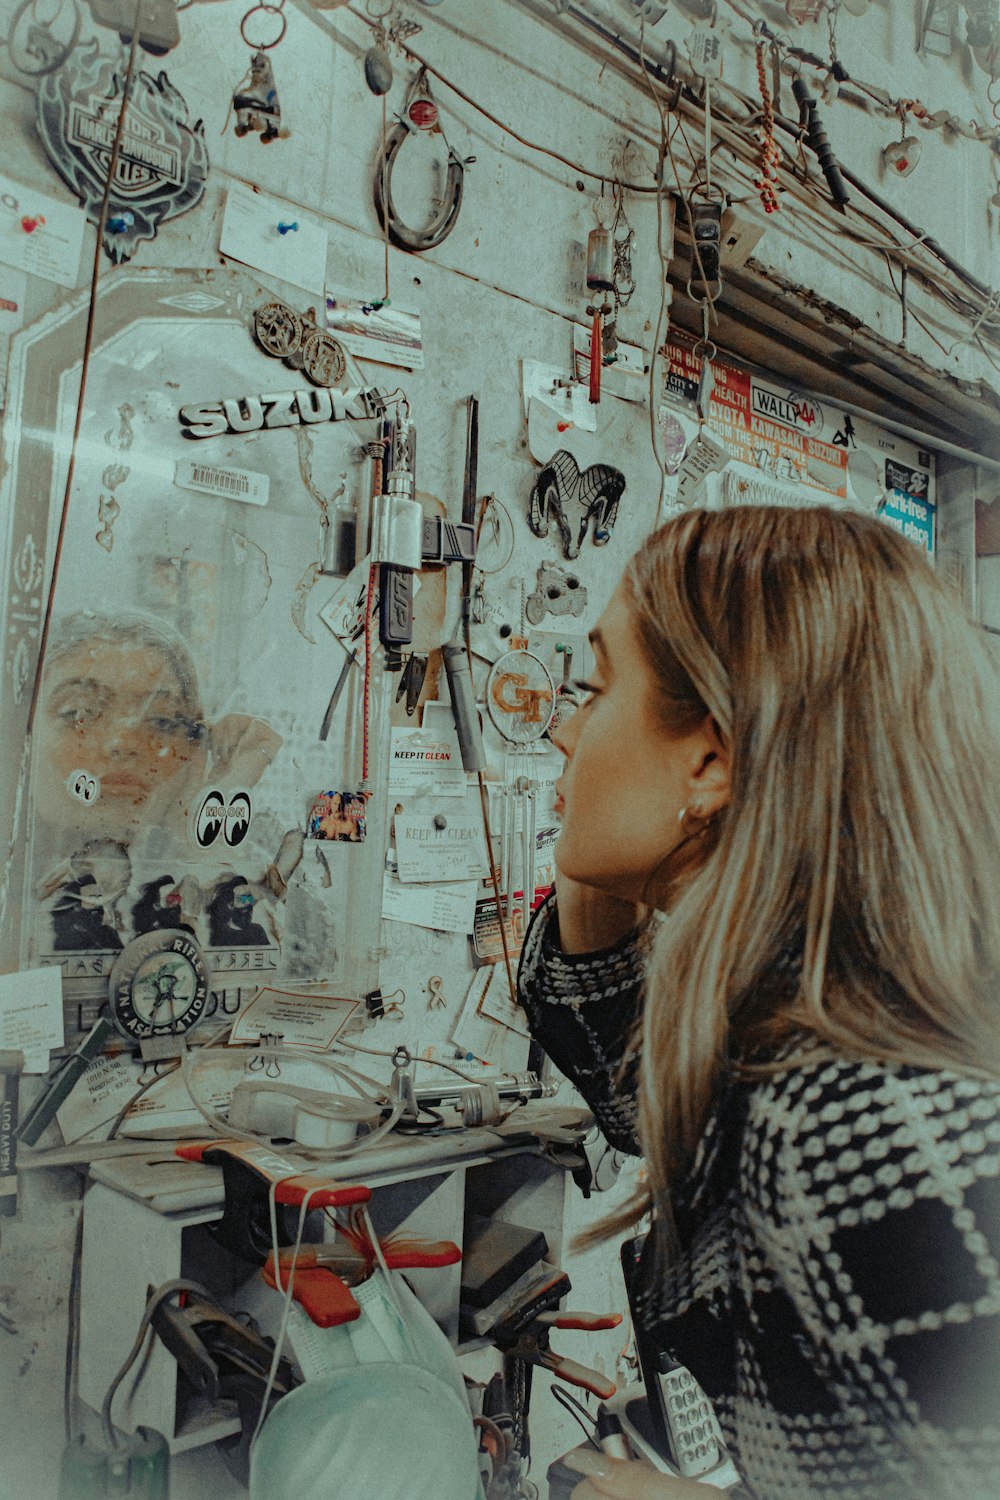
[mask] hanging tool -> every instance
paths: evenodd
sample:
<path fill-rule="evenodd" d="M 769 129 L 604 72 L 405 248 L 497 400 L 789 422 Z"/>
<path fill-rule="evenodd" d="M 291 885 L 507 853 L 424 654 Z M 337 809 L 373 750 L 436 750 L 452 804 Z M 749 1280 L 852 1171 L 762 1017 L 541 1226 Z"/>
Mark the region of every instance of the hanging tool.
<path fill-rule="evenodd" d="M 591 335 L 589 400 L 591 404 L 599 404 L 601 392 L 601 376 L 604 354 L 604 320 L 614 307 L 608 296 L 614 289 L 614 247 L 611 229 L 599 220 L 597 226 L 588 234 L 587 249 L 586 282 L 588 291 L 604 293 L 600 303 L 595 297 L 593 305 L 588 306 L 587 313 L 592 319 Z M 599 211 L 595 204 L 595 214 Z"/>
<path fill-rule="evenodd" d="M 502 801 L 499 883 L 501 890 L 501 908 L 499 915 L 503 921 L 509 920 L 511 893 L 513 887 L 511 865 L 511 845 L 513 825 L 513 816 L 511 790 L 505 774 L 505 781 L 500 790 Z"/>
<path fill-rule="evenodd" d="M 296 1215 L 290 1211 L 300 1207 L 308 1194 L 310 1208 L 338 1207 L 369 1202 L 372 1191 L 362 1184 L 338 1184 L 330 1180 L 326 1183 L 270 1147 L 236 1140 L 211 1140 L 178 1145 L 175 1152 L 181 1158 L 222 1167 L 225 1196 L 222 1219 L 210 1226 L 208 1233 L 236 1257 L 260 1265 L 265 1262 L 272 1243 L 268 1195 L 273 1183 L 276 1219 L 279 1244 L 291 1244 L 296 1236 Z"/>
<path fill-rule="evenodd" d="M 520 797 L 520 915 L 522 919 L 522 933 L 528 932 L 528 923 L 531 919 L 531 904 L 535 897 L 535 784 L 525 775 L 519 775 L 515 784 Z"/>
<path fill-rule="evenodd" d="M 357 650 L 353 649 L 347 656 L 335 685 L 321 724 L 319 736 L 321 741 L 325 741 L 328 736 L 336 706 L 347 682 L 351 666 L 357 663 Z"/>
<path fill-rule="evenodd" d="M 453 642 L 443 646 L 442 651 L 463 767 L 467 773 L 485 770 L 486 762 L 467 653 L 464 646 Z"/>
<path fill-rule="evenodd" d="M 404 112 L 385 139 L 376 164 L 373 186 L 374 206 L 381 227 L 395 247 L 412 252 L 423 252 L 440 244 L 454 228 L 462 202 L 465 167 L 475 162 L 475 156 L 460 158 L 448 143 L 440 124 L 437 107 L 431 96 L 427 70 L 422 68 L 410 85 L 404 105 Z M 395 206 L 392 190 L 392 176 L 397 156 L 404 143 L 419 130 L 440 134 L 447 151 L 447 175 L 443 191 L 437 201 L 434 213 L 422 229 L 414 229 L 402 221 Z"/>
<path fill-rule="evenodd" d="M 839 166 L 819 116 L 816 100 L 810 96 L 805 80 L 799 75 L 792 79 L 792 92 L 799 106 L 800 122 L 805 126 L 809 143 L 817 157 L 831 192 L 834 203 L 842 211 L 850 200 Z"/>
<path fill-rule="evenodd" d="M 490 1335 L 494 1343 L 504 1354 L 505 1378 L 510 1388 L 522 1388 L 519 1417 L 525 1440 L 522 1445 L 526 1452 L 527 1421 L 530 1405 L 532 1369 L 537 1364 L 605 1401 L 615 1394 L 616 1386 L 596 1371 L 562 1357 L 550 1348 L 549 1339 L 552 1327 L 595 1331 L 617 1327 L 622 1321 L 622 1314 L 576 1313 L 558 1310 L 558 1303 L 571 1289 L 571 1281 L 564 1271 L 554 1269 L 551 1278 L 543 1287 L 532 1292 L 523 1304 L 494 1327 Z"/>
<path fill-rule="evenodd" d="M 479 403 L 478 396 L 470 395 L 467 399 L 467 426 L 465 463 L 462 504 L 462 521 L 464 525 L 475 526 L 476 518 L 476 496 L 478 480 L 478 435 Z M 472 560 L 463 563 L 462 576 L 462 615 L 463 625 L 467 626 L 472 588 L 472 575 L 475 550 L 474 546 Z"/>
<path fill-rule="evenodd" d="M 428 656 L 411 652 L 408 656 L 400 678 L 395 700 L 397 704 L 405 695 L 407 716 L 412 716 L 416 709 L 425 680 L 428 663 Z"/>
<path fill-rule="evenodd" d="M 45 1090 L 27 1112 L 17 1131 L 17 1139 L 25 1145 L 33 1146 L 74 1088 L 91 1061 L 96 1058 L 115 1032 L 109 1019 L 100 1017 L 76 1049 L 63 1060 L 54 1076 L 47 1084 Z"/>

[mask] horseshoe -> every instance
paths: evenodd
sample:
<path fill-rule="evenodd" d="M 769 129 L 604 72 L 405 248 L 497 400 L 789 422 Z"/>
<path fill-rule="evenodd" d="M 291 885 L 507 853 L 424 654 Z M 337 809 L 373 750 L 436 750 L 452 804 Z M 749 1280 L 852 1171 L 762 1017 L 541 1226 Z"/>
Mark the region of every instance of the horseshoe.
<path fill-rule="evenodd" d="M 405 224 L 396 212 L 391 189 L 392 174 L 398 152 L 417 126 L 410 123 L 410 109 L 417 99 L 431 99 L 425 73 L 423 69 L 411 85 L 402 116 L 387 137 L 377 159 L 373 188 L 375 209 L 380 225 L 397 248 L 413 252 L 425 251 L 442 243 L 453 229 L 461 207 L 464 184 L 464 164 L 449 145 L 447 179 L 439 210 L 423 229 L 417 230 Z"/>

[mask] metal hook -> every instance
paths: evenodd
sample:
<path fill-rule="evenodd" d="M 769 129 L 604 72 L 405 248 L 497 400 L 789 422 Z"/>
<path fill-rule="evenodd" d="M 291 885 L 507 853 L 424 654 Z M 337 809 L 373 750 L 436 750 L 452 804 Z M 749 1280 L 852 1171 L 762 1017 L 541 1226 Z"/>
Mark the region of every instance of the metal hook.
<path fill-rule="evenodd" d="M 666 112 L 675 112 L 679 106 L 683 82 L 677 75 L 677 49 L 676 42 L 669 40 L 664 45 L 664 52 L 667 59 L 666 77 L 662 80 L 667 90 L 672 90 L 672 94 L 665 102 Z"/>

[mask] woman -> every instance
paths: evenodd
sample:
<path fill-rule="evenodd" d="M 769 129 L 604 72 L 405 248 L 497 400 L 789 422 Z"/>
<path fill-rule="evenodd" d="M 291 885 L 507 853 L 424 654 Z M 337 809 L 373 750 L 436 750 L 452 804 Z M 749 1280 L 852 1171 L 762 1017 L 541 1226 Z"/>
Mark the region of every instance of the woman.
<path fill-rule="evenodd" d="M 1000 943 L 993 907 L 1000 848 L 1000 693 L 988 646 L 915 548 L 880 522 L 845 511 L 748 507 L 686 514 L 665 525 L 632 561 L 594 634 L 596 668 L 585 705 L 554 735 L 567 760 L 559 782 L 556 895 L 537 914 L 521 957 L 520 994 L 535 1035 L 587 1098 L 611 1143 L 645 1155 L 649 1194 L 591 1233 L 624 1232 L 647 1206 L 655 1210 L 633 1307 L 638 1330 L 689 1368 L 713 1400 L 733 1459 L 755 1500 L 934 1500 L 953 1492 L 967 1500 L 1000 1494 Z M 705 1488 L 595 1455 L 573 1499 L 680 1500 Z"/>

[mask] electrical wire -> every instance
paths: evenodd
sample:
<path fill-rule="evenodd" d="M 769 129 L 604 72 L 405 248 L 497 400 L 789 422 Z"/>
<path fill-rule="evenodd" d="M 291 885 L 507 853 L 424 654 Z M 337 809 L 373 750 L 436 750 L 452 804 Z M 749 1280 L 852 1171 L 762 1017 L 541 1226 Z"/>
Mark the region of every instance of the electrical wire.
<path fill-rule="evenodd" d="M 74 1442 L 74 1405 L 77 1385 L 80 1326 L 82 1258 L 83 1240 L 83 1206 L 81 1200 L 75 1228 L 67 1304 L 67 1337 L 63 1392 L 64 1428 L 66 1444 Z"/>
<path fill-rule="evenodd" d="M 403 1112 L 401 1101 L 393 1102 L 384 1086 L 330 1057 L 303 1049 L 283 1048 L 283 1055 L 306 1058 L 333 1073 L 339 1082 L 346 1083 L 363 1098 L 389 1112 L 381 1124 L 368 1134 L 351 1143 L 338 1147 L 315 1148 L 297 1145 L 296 1155 L 321 1162 L 347 1159 L 369 1149 L 393 1129 Z M 235 1130 L 219 1115 L 208 1108 L 195 1091 L 194 1051 L 186 1051 L 182 1060 L 181 1076 L 188 1094 L 197 1111 L 217 1135 L 230 1139 L 259 1141 L 271 1145 L 271 1137 L 248 1128 Z M 367 1094 L 361 1083 L 371 1088 L 375 1094 Z"/>
<path fill-rule="evenodd" d="M 426 70 L 429 74 L 497 128 L 527 149 L 557 161 L 579 175 L 601 182 L 608 178 L 607 170 L 595 171 L 578 163 L 547 146 L 529 140 L 486 108 L 406 43 L 399 42 L 400 49 L 410 60 Z M 372 29 L 377 30 L 376 24 L 367 16 L 348 4 L 347 11 Z M 639 193 L 652 193 L 656 191 L 655 187 L 637 183 L 624 183 L 628 190 Z"/>
<path fill-rule="evenodd" d="M 598 1452 L 602 1451 L 595 1435 L 596 1429 L 596 1419 L 583 1404 L 564 1387 L 554 1382 L 550 1386 L 550 1392 L 554 1399 L 563 1407 L 582 1429 L 588 1441 Z M 592 1428 L 588 1428 L 582 1418 L 586 1418 L 593 1424 Z"/>
<path fill-rule="evenodd" d="M 272 1179 L 269 1186 L 268 1202 L 275 1287 L 284 1297 L 280 1324 L 274 1343 L 274 1349 L 256 1425 L 249 1444 L 250 1450 L 254 1446 L 266 1418 L 283 1352 L 293 1301 L 295 1272 L 311 1198 L 328 1184 L 320 1182 L 306 1191 L 300 1206 L 296 1236 L 288 1269 L 287 1289 L 281 1285 L 281 1249 L 277 1225 L 276 1190 L 281 1183 L 301 1174 L 293 1173 L 285 1177 Z"/>
<path fill-rule="evenodd" d="M 179 1292 L 192 1292 L 212 1302 L 211 1294 L 198 1282 L 182 1278 L 178 1278 L 164 1283 L 153 1291 L 147 1301 L 134 1342 L 125 1360 L 113 1378 L 102 1403 L 101 1419 L 107 1446 L 117 1450 L 119 1444 L 111 1416 L 111 1408 L 117 1391 L 141 1353 L 147 1331 L 156 1312 L 163 1301 Z"/>
<path fill-rule="evenodd" d="M 466 1082 L 475 1084 L 484 1081 L 481 1077 L 474 1077 L 464 1073 L 453 1065 L 437 1058 L 420 1057 L 411 1053 L 411 1057 L 414 1064 L 422 1062 L 445 1069 L 456 1074 Z M 369 1048 L 340 1037 L 334 1044 L 338 1047 L 343 1046 L 372 1055 L 390 1058 L 394 1058 L 398 1049 L 386 1050 Z"/>
<path fill-rule="evenodd" d="M 640 59 L 649 89 L 657 109 L 660 123 L 660 140 L 657 165 L 656 246 L 660 267 L 660 299 L 651 349 L 648 394 L 648 419 L 652 451 L 660 476 L 659 490 L 653 530 L 657 528 L 660 522 L 666 494 L 667 466 L 662 449 L 662 435 L 659 424 L 660 392 L 657 388 L 658 362 L 661 358 L 660 349 L 666 345 L 669 332 L 668 300 L 670 259 L 665 252 L 663 232 L 663 217 L 664 195 L 663 174 L 666 157 L 669 147 L 666 114 L 659 92 L 655 89 L 645 61 L 644 41 L 645 37 L 644 19 L 640 31 Z"/>

